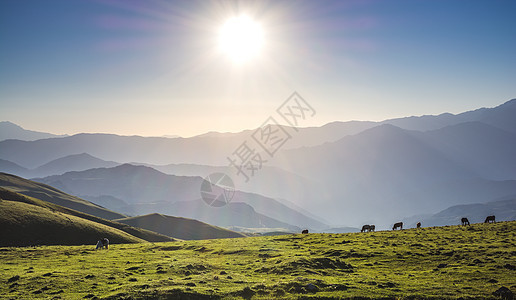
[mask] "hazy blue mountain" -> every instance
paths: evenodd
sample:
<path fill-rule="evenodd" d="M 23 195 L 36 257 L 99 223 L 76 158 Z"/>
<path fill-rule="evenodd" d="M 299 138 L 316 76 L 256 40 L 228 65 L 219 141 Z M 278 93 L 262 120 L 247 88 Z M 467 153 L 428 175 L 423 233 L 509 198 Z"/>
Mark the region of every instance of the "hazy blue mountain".
<path fill-rule="evenodd" d="M 461 218 L 466 217 L 472 223 L 477 223 L 484 222 L 485 218 L 490 215 L 495 215 L 497 221 L 511 221 L 516 220 L 516 195 L 513 195 L 502 200 L 492 201 L 492 202 L 468 204 L 456 205 L 448 208 L 426 218 L 421 219 L 420 221 L 424 227 L 434 226 L 455 225 L 461 224 Z"/>
<path fill-rule="evenodd" d="M 280 168 L 291 171 L 312 180 L 318 180 L 325 188 L 326 193 L 320 195 L 319 199 L 298 199 L 297 204 L 314 213 L 323 216 L 333 224 L 348 224 L 356 226 L 360 224 L 375 224 L 386 227 L 400 218 L 411 215 L 438 211 L 454 204 L 480 202 L 506 195 L 516 193 L 516 180 L 494 181 L 481 178 L 473 169 L 444 153 L 427 141 L 423 132 L 409 131 L 390 125 L 382 125 L 351 136 L 347 136 L 336 142 L 313 147 L 282 151 L 272 163 Z M 514 157 L 506 157 L 508 165 L 514 163 Z M 473 129 L 469 134 L 475 135 L 477 129 L 473 125 Z"/>
<path fill-rule="evenodd" d="M 287 199 L 293 199 L 308 198 L 315 199 L 322 193 L 318 184 L 314 181 L 276 167 L 265 165 L 259 170 L 247 181 L 245 177 L 237 174 L 237 169 L 232 166 L 214 166 L 187 164 L 171 164 L 163 166 L 144 164 L 167 174 L 182 176 L 198 176 L 205 177 L 210 174 L 218 172 L 228 174 L 234 182 L 236 188 L 241 191 L 256 193 L 271 198 L 275 199 L 287 206 L 297 211 L 302 211 L 302 207 L 295 207 L 295 204 Z M 309 216 L 310 213 L 303 211 L 303 214 Z M 313 216 L 309 217 L 316 219 L 319 217 Z M 259 211 L 261 209 L 254 207 Z"/>
<path fill-rule="evenodd" d="M 79 195 L 111 209 L 119 208 L 117 211 L 132 215 L 150 214 L 156 212 L 175 216 L 192 218 L 192 215 L 182 215 L 180 211 L 169 210 L 175 202 L 187 202 L 200 199 L 200 188 L 203 178 L 195 176 L 182 176 L 168 175 L 148 167 L 125 164 L 111 168 L 100 168 L 77 172 L 69 172 L 62 175 L 51 176 L 34 180 L 51 185 L 75 195 Z M 236 191 L 232 201 L 245 203 L 261 214 L 272 218 L 284 223 L 312 228 L 323 228 L 327 225 L 303 214 L 273 199 L 258 194 Z M 201 202 L 209 210 L 215 209 Z M 202 220 L 211 224 L 218 225 L 218 223 L 212 223 L 207 220 Z M 185 208 L 187 204 L 183 204 L 180 208 Z"/>
<path fill-rule="evenodd" d="M 105 161 L 92 156 L 86 153 L 78 154 L 71 155 L 54 160 L 45 164 L 34 169 L 30 173 L 32 177 L 42 177 L 61 174 L 72 171 L 81 171 L 94 168 L 109 167 L 113 167 L 121 164 L 116 162 L 110 161 Z"/>
<path fill-rule="evenodd" d="M 122 136 L 107 134 L 79 134 L 68 137 L 38 140 L 29 142 L 25 141 L 10 140 L 0 141 L 0 159 L 8 160 L 26 168 L 33 169 L 52 160 L 78 153 L 86 153 L 107 161 L 130 162 L 139 162 L 160 165 L 186 163 L 206 165 L 228 165 L 228 157 L 245 141 L 252 143 L 251 135 L 254 130 L 247 130 L 237 133 L 218 133 L 214 132 L 189 138 L 172 138 L 156 137 Z M 426 116 L 387 120 L 379 123 L 354 121 L 329 123 L 321 127 L 301 128 L 296 132 L 293 128 L 285 127 L 292 137 L 283 147 L 284 150 L 302 147 L 310 147 L 322 144 L 326 142 L 334 142 L 346 136 L 356 134 L 380 124 L 391 124 L 404 129 L 426 131 L 466 122 L 481 122 L 511 132 L 516 132 L 516 100 L 512 100 L 494 108 L 485 108 L 456 115 L 444 114 L 437 116 Z"/>
<path fill-rule="evenodd" d="M 493 108 L 482 108 L 454 115 L 455 114 L 445 113 L 435 116 L 434 115 L 416 116 L 386 120 L 380 123 L 394 125 L 398 127 L 410 130 L 427 131 L 467 122 L 480 122 L 511 132 L 516 133 L 516 99 L 513 99 Z"/>
<path fill-rule="evenodd" d="M 78 154 L 71 155 L 54 160 L 47 163 L 34 169 L 28 169 L 6 160 L 0 160 L 0 171 L 3 172 L 13 174 L 18 176 L 30 178 L 35 177 L 43 177 L 53 175 L 57 175 L 72 171 L 80 171 L 94 168 L 107 167 L 111 167 L 119 165 L 119 163 L 110 161 L 105 161 L 92 156 L 86 153 Z"/>
<path fill-rule="evenodd" d="M 484 123 L 478 122 L 466 122 L 442 128 L 437 130 L 426 132 L 422 135 L 422 139 L 430 146 L 436 149 L 455 162 L 467 167 L 481 177 L 488 179 L 500 180 L 509 179 L 516 179 L 516 133 L 512 133 Z"/>
<path fill-rule="evenodd" d="M 2 172 L 12 174 L 19 176 L 26 177 L 26 175 L 29 171 L 29 170 L 15 163 L 11 162 L 7 160 L 0 159 L 0 172 Z"/>
<path fill-rule="evenodd" d="M 0 121 L 0 141 L 11 139 L 14 139 L 28 141 L 32 141 L 40 139 L 58 137 L 62 137 L 65 135 L 56 135 L 48 133 L 34 131 L 23 129 L 22 127 L 10 122 L 6 121 Z"/>

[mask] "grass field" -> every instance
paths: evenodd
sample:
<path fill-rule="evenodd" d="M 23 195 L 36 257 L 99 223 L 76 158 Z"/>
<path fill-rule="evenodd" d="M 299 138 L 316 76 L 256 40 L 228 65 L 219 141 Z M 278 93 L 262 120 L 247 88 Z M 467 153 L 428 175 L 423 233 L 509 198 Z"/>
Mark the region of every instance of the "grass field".
<path fill-rule="evenodd" d="M 353 298 L 422 299 L 498 299 L 516 289 L 516 221 L 491 224 L 474 224 L 470 226 L 453 226 L 367 233 L 291 235 L 196 241 L 179 241 L 164 243 L 119 244 L 111 246 L 109 250 L 95 251 L 93 246 L 54 246 L 19 248 L 0 248 L 0 299 L 58 298 L 67 299 L 223 299 L 330 299 Z"/>

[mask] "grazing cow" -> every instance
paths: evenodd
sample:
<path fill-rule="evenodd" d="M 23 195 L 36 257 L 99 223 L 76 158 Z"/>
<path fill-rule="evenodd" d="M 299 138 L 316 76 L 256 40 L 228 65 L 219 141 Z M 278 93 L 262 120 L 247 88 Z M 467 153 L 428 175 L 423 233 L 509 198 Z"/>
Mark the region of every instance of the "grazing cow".
<path fill-rule="evenodd" d="M 302 234 L 308 234 L 309 233 L 308 229 L 306 229 L 302 231 Z"/>
<path fill-rule="evenodd" d="M 108 249 L 109 245 L 109 240 L 107 238 L 103 238 L 97 242 L 96 246 L 96 250 L 101 249 L 103 248 Z"/>
<path fill-rule="evenodd" d="M 371 232 L 372 230 L 374 233 L 375 229 L 375 225 L 370 225 L 369 231 Z"/>
<path fill-rule="evenodd" d="M 462 218 L 461 219 L 461 224 L 464 225 L 470 225 L 470 223 L 468 219 L 464 217 Z"/>
<path fill-rule="evenodd" d="M 403 228 L 403 222 L 398 222 L 396 223 L 395 223 L 392 230 L 397 230 L 395 229 L 400 228 L 401 231 Z"/>
<path fill-rule="evenodd" d="M 361 228 L 361 232 L 371 231 L 370 230 L 370 225 L 363 225 L 362 230 Z"/>
<path fill-rule="evenodd" d="M 416 226 L 418 229 L 421 228 L 421 222 L 418 222 L 416 225 Z"/>
<path fill-rule="evenodd" d="M 495 223 L 495 216 L 493 215 L 489 216 L 487 216 L 484 222 L 485 223 Z"/>

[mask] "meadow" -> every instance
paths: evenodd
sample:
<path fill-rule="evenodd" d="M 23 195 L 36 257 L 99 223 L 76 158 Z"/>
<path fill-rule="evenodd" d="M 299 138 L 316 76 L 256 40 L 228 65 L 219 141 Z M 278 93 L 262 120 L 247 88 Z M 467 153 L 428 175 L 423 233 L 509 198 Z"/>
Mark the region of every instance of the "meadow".
<path fill-rule="evenodd" d="M 0 247 L 0 298 L 5 299 L 238 299 L 481 299 L 509 299 L 516 287 L 516 221 L 491 224 L 473 224 L 469 226 L 452 226 L 365 233 L 333 234 L 302 234 L 194 241 L 180 241 L 156 243 L 114 244 L 107 250 L 95 250 L 94 245 L 74 246 Z"/>

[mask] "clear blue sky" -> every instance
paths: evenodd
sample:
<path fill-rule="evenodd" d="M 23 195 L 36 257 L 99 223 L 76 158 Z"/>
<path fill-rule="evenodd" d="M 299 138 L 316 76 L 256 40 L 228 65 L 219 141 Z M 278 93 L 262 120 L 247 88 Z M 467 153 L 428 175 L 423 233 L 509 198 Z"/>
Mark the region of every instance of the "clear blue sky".
<path fill-rule="evenodd" d="M 0 4 L 0 120 L 11 121 L 29 129 L 58 133 L 97 132 L 148 135 L 175 134 L 189 136 L 209 131 L 235 131 L 258 127 L 294 91 L 298 92 L 317 110 L 317 115 L 303 125 L 320 125 L 337 120 L 380 120 L 395 117 L 449 112 L 456 113 L 474 108 L 495 106 L 516 97 L 516 1 L 458 1 L 450 0 L 416 1 L 124 1 L 32 1 L 2 0 Z M 261 24 L 264 32 L 264 45 L 260 57 L 243 65 L 236 65 L 217 51 L 217 32 L 227 18 L 245 13 Z"/>

